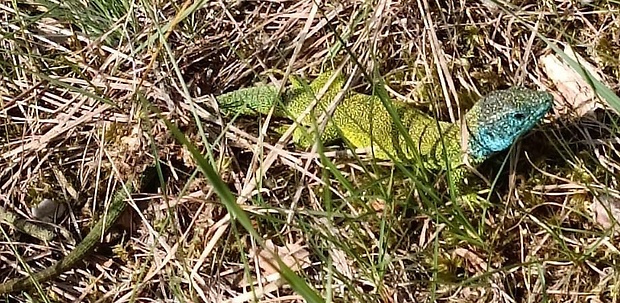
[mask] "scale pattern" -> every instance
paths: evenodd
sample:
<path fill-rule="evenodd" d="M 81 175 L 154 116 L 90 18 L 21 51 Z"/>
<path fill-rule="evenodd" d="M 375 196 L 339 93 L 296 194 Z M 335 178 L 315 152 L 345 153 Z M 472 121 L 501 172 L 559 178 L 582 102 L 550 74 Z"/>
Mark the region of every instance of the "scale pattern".
<path fill-rule="evenodd" d="M 479 164 L 495 153 L 507 149 L 524 133 L 532 129 L 551 108 L 553 100 L 551 93 L 516 87 L 505 90 L 494 91 L 481 99 L 464 115 L 464 122 L 450 123 L 439 121 L 419 110 L 398 102 L 392 103 L 408 133 L 404 134 L 398 132 L 389 113 L 379 98 L 354 92 L 348 92 L 335 110 L 329 122 L 320 137 L 325 144 L 341 138 L 348 140 L 353 146 L 360 148 L 371 148 L 375 158 L 408 161 L 419 155 L 427 168 L 439 170 L 449 167 L 460 175 L 464 157 L 473 165 Z M 266 113 L 276 104 L 276 115 L 296 120 L 315 100 L 315 96 L 331 76 L 331 71 L 320 75 L 309 85 L 297 79 L 279 98 L 276 88 L 266 85 L 243 89 L 222 95 L 217 98 L 221 108 L 227 108 L 226 114 L 236 113 L 245 114 Z M 331 103 L 343 86 L 344 78 L 339 75 L 311 113 L 301 121 L 302 126 L 310 128 Z M 312 144 L 314 136 L 305 130 L 298 128 L 292 139 L 297 145 L 306 146 Z M 466 138 L 465 142 L 466 146 L 461 146 L 462 138 Z M 406 142 L 414 142 L 413 147 Z M 407 134 L 412 140 L 406 140 Z"/>

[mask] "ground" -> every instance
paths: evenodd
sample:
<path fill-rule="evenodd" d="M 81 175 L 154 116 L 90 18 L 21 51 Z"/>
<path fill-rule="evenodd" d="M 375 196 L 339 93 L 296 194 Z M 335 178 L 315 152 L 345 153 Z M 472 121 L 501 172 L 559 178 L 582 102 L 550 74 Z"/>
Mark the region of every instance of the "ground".
<path fill-rule="evenodd" d="M 115 189 L 159 159 L 163 177 L 157 190 L 140 190 L 127 214 L 86 260 L 30 295 L 55 301 L 123 302 L 127 301 L 258 302 L 417 302 L 613 302 L 620 296 L 617 239 L 613 229 L 600 216 L 613 214 L 619 165 L 617 123 L 620 44 L 619 4 L 605 1 L 516 1 L 510 4 L 488 1 L 218 1 L 163 3 L 73 0 L 65 2 L 0 2 L 0 84 L 2 135 L 0 139 L 0 205 L 24 219 L 45 220 L 34 215 L 45 198 L 60 208 L 45 226 L 54 231 L 54 238 L 44 242 L 7 224 L 0 225 L 0 278 L 22 277 L 26 267 L 36 272 L 62 258 L 103 214 Z M 259 83 L 280 84 L 287 72 L 312 80 L 321 70 L 339 68 L 355 78 L 353 90 L 371 95 L 374 86 L 382 84 L 395 102 L 407 102 L 442 120 L 455 122 L 480 96 L 496 89 L 519 85 L 552 92 L 556 97 L 553 111 L 509 151 L 496 155 L 477 169 L 490 183 L 472 174 L 468 181 L 484 189 L 479 204 L 456 204 L 447 193 L 443 175 L 421 177 L 405 164 L 344 155 L 347 145 L 336 145 L 314 152 L 288 144 L 276 146 L 279 136 L 269 125 L 285 122 L 267 117 L 230 119 L 220 116 L 213 96 Z M 599 97 L 579 99 L 569 92 L 570 83 L 580 83 L 583 96 L 593 87 Z M 17 293 L 0 299 L 24 301 L 27 295 Z M 586 69 L 597 78 L 580 78 Z"/>

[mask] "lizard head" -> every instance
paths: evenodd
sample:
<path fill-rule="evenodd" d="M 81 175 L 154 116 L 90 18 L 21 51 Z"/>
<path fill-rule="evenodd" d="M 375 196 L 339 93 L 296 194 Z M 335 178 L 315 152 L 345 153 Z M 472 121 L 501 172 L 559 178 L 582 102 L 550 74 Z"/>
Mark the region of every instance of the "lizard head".
<path fill-rule="evenodd" d="M 495 91 L 478 101 L 466 115 L 466 125 L 468 129 L 468 145 L 467 152 L 474 161 L 481 162 L 492 154 L 506 149 L 512 145 L 519 136 L 533 128 L 536 123 L 548 112 L 553 102 L 553 96 L 547 92 L 536 91 L 524 88 L 511 88 L 506 90 Z"/>

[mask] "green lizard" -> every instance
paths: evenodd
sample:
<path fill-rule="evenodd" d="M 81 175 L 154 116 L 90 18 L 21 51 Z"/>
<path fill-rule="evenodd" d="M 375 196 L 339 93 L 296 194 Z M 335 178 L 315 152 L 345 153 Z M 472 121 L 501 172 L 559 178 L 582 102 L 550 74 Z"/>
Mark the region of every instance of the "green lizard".
<path fill-rule="evenodd" d="M 408 134 L 416 145 L 413 151 L 402 134 L 396 131 L 390 115 L 377 97 L 350 92 L 345 95 L 343 101 L 335 110 L 330 122 L 321 134 L 321 139 L 325 142 L 335 141 L 340 135 L 357 147 L 370 147 L 377 158 L 408 160 L 417 152 L 431 169 L 461 168 L 465 159 L 474 165 L 482 162 L 495 152 L 508 148 L 520 135 L 529 130 L 542 118 L 552 105 L 552 97 L 549 93 L 520 88 L 513 88 L 508 90 L 492 92 L 480 101 L 466 114 L 464 123 L 454 123 L 440 122 L 418 110 L 399 103 L 394 103 L 402 123 L 408 130 Z M 222 111 L 226 115 L 266 113 L 277 103 L 285 107 L 276 106 L 275 115 L 296 119 L 315 98 L 315 94 L 324 86 L 331 73 L 323 73 L 308 86 L 300 81 L 295 81 L 280 97 L 277 87 L 270 85 L 241 89 L 217 97 Z M 30 289 L 35 284 L 51 280 L 71 268 L 99 243 L 100 238 L 118 219 L 126 206 L 126 192 L 121 188 L 115 195 L 108 212 L 92 229 L 76 248 L 57 263 L 27 277 L 17 278 L 0 285 L 0 294 Z M 338 77 L 317 105 L 323 111 L 343 87 L 343 77 Z M 312 142 L 303 130 L 295 132 L 294 141 L 306 146 Z M 307 116 L 301 121 L 305 128 L 313 125 L 313 116 Z M 466 139 L 466 147 L 460 143 L 464 135 Z M 460 124 L 466 125 L 466 131 L 461 130 Z M 449 163 L 443 161 L 445 152 Z"/>
<path fill-rule="evenodd" d="M 548 112 L 552 105 L 553 97 L 550 93 L 521 88 L 511 88 L 506 90 L 495 91 L 478 101 L 464 116 L 464 121 L 455 123 L 441 122 L 419 110 L 397 102 L 392 103 L 414 146 L 408 144 L 405 135 L 397 131 L 391 116 L 378 97 L 348 91 L 342 101 L 335 110 L 320 137 L 323 142 L 329 143 L 341 137 L 357 148 L 370 148 L 375 158 L 407 161 L 413 159 L 417 152 L 428 169 L 445 170 L 449 164 L 457 180 L 462 179 L 466 169 L 465 164 L 478 165 L 494 153 L 504 150 L 513 144 L 518 137 L 532 128 Z M 275 105 L 275 115 L 296 120 L 315 99 L 315 95 L 326 83 L 331 75 L 331 71 L 320 75 L 309 85 L 297 80 L 279 96 L 277 87 L 273 85 L 265 85 L 242 89 L 221 95 L 217 98 L 221 111 L 226 115 L 240 114 L 247 115 L 266 114 Z M 314 113 L 305 116 L 301 122 L 302 126 L 307 128 L 313 125 L 314 120 L 326 109 L 343 86 L 344 77 L 339 76 L 331 85 L 321 100 L 317 103 Z M 305 136 L 307 131 L 298 127 L 292 139 L 295 143 L 305 146 L 312 143 L 312 137 Z"/>

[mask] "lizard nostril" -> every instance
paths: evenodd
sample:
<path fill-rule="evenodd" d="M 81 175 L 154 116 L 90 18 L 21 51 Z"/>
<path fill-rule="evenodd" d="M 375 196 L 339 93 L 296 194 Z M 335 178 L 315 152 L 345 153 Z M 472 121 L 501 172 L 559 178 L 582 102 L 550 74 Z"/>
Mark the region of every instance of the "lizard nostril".
<path fill-rule="evenodd" d="M 514 116 L 514 118 L 518 120 L 522 120 L 525 119 L 525 115 L 521 113 L 516 113 Z"/>

